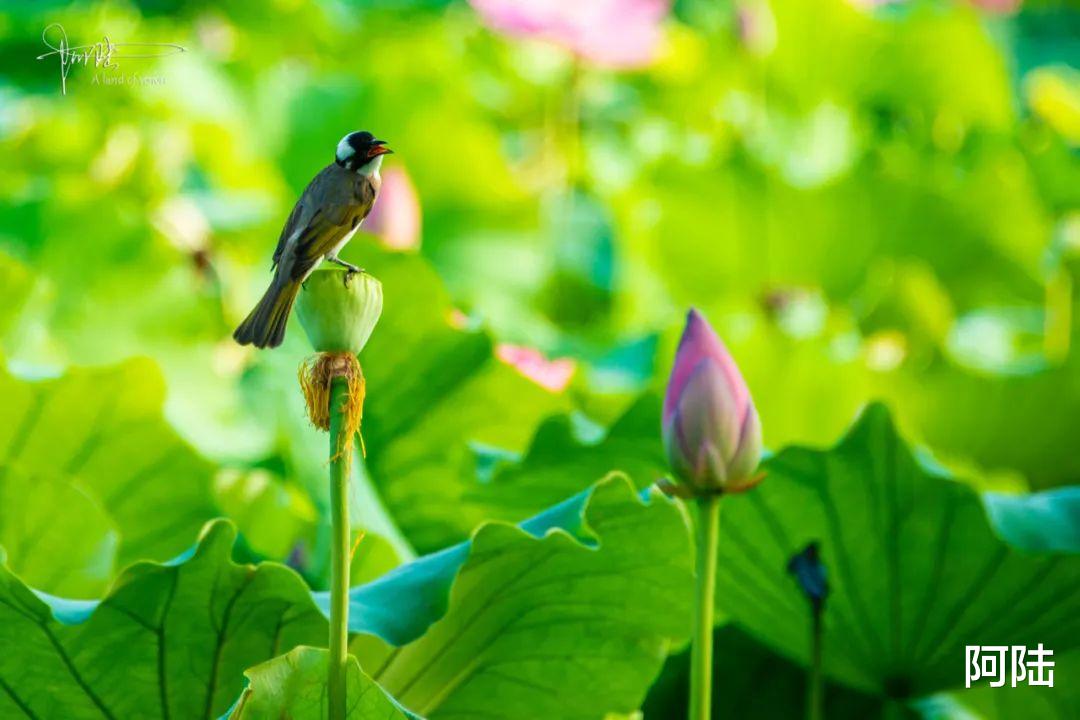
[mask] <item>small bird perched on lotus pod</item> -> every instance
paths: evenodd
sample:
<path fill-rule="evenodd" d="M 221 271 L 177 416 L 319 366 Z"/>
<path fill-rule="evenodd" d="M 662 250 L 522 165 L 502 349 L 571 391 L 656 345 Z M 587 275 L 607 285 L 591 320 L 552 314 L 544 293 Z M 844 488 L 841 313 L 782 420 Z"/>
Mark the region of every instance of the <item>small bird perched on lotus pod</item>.
<path fill-rule="evenodd" d="M 380 189 L 381 181 L 379 172 L 384 155 L 392 153 L 384 141 L 376 139 L 371 133 L 364 131 L 347 134 L 338 144 L 334 162 L 319 172 L 306 188 L 286 221 L 273 256 L 274 277 L 267 291 L 254 309 L 232 335 L 240 345 L 251 344 L 259 348 L 279 346 L 283 340 L 289 315 L 301 285 L 323 259 L 336 263 L 356 273 L 361 269 L 340 259 L 337 255 L 349 241 L 371 210 Z"/>

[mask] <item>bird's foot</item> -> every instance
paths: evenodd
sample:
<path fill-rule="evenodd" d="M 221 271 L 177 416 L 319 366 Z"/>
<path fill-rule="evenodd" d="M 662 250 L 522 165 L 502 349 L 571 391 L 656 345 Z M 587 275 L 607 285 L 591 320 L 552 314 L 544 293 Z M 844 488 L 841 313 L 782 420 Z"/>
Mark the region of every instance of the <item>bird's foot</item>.
<path fill-rule="evenodd" d="M 350 274 L 359 272 L 363 272 L 363 269 L 357 266 L 342 260 L 336 257 L 327 257 L 327 260 L 346 268 Z"/>
<path fill-rule="evenodd" d="M 367 272 L 362 268 L 349 267 L 343 277 L 343 285 L 348 288 L 350 279 L 355 275 L 360 274 Z"/>

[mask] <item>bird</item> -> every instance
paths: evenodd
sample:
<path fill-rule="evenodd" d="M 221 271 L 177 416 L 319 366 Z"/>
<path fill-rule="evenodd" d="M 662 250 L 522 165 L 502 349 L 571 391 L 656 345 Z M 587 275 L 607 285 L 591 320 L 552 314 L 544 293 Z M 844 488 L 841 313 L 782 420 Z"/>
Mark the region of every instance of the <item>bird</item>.
<path fill-rule="evenodd" d="M 274 275 L 269 287 L 257 305 L 235 331 L 233 337 L 241 345 L 251 344 L 258 348 L 278 347 L 283 341 L 290 312 L 302 284 L 324 259 L 347 268 L 345 283 L 352 274 L 363 270 L 337 256 L 349 241 L 373 207 L 381 185 L 380 169 L 384 156 L 393 152 L 385 143 L 366 130 L 346 134 L 337 145 L 334 161 L 321 170 L 308 185 L 293 208 L 283 228 L 273 256 L 272 268 Z"/>

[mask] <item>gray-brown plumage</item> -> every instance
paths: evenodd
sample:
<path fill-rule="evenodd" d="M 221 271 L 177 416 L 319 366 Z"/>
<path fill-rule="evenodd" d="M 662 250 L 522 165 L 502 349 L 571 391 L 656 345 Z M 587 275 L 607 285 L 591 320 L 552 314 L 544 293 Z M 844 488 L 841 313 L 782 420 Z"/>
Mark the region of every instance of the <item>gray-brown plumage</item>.
<path fill-rule="evenodd" d="M 270 286 L 256 307 L 234 333 L 234 337 L 241 345 L 252 344 L 258 347 L 277 347 L 283 340 L 289 314 L 302 283 L 324 258 L 355 271 L 359 269 L 339 259 L 337 254 L 351 238 L 373 206 L 381 184 L 379 172 L 383 155 L 391 152 L 382 141 L 365 132 L 347 134 L 339 143 L 334 162 L 323 169 L 309 184 L 294 207 L 283 229 L 273 256 L 274 276 Z"/>

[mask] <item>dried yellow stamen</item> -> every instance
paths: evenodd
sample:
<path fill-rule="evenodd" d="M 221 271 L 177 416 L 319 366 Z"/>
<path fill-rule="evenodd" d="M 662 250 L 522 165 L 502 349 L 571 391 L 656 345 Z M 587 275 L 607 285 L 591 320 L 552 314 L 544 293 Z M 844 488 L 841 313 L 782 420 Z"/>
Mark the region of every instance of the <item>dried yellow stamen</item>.
<path fill-rule="evenodd" d="M 325 431 L 330 430 L 330 390 L 332 381 L 336 378 L 344 378 L 347 383 L 347 396 L 341 410 L 344 416 L 337 452 L 330 460 L 332 462 L 340 458 L 342 453 L 351 454 L 354 438 L 360 432 L 365 394 L 365 382 L 359 361 L 354 354 L 346 352 L 336 353 L 321 353 L 302 362 L 298 371 L 298 378 L 305 400 L 309 419 L 315 427 Z M 361 438 L 361 452 L 366 455 L 362 437 Z"/>

